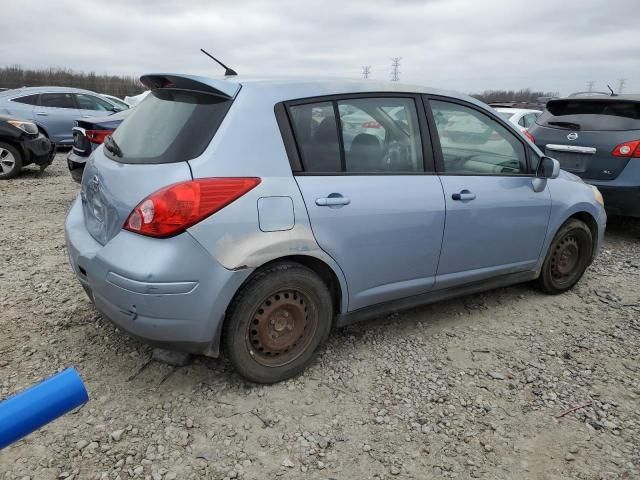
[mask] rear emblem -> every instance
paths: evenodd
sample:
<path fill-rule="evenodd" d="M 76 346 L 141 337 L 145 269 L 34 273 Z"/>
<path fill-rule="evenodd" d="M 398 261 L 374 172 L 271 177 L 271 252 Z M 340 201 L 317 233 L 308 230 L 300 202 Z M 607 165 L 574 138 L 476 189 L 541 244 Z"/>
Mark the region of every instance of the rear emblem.
<path fill-rule="evenodd" d="M 568 140 L 576 140 L 578 138 L 578 134 L 574 132 L 571 133 L 567 135 L 567 137 Z"/>
<path fill-rule="evenodd" d="M 89 184 L 91 188 L 94 192 L 97 192 L 98 191 L 100 186 L 100 182 L 98 176 L 96 175 L 94 175 L 90 181 Z"/>

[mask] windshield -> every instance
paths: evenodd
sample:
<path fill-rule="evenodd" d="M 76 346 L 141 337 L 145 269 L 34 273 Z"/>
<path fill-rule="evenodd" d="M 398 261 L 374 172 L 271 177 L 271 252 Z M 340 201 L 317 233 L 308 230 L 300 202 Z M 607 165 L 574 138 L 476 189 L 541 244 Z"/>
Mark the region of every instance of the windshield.
<path fill-rule="evenodd" d="M 206 93 L 169 89 L 158 89 L 151 92 L 144 101 L 140 103 L 114 132 L 113 138 L 122 155 L 117 155 L 105 148 L 110 159 L 125 163 L 169 163 L 190 160 L 200 155 L 210 142 L 229 108 L 231 100 Z"/>

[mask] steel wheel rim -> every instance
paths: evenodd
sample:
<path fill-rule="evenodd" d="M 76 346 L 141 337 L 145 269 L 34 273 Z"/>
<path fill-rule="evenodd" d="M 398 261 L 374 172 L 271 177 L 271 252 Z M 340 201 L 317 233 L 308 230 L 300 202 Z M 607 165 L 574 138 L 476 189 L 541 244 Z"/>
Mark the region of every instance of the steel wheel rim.
<path fill-rule="evenodd" d="M 312 340 L 318 325 L 318 318 L 310 304 L 308 297 L 300 291 L 290 289 L 276 292 L 265 299 L 254 313 L 247 327 L 246 338 L 247 345 L 252 356 L 261 365 L 269 367 L 277 367 L 285 365 L 300 357 L 307 349 Z"/>
<path fill-rule="evenodd" d="M 551 271 L 553 279 L 559 282 L 565 282 L 570 279 L 575 274 L 580 263 L 581 251 L 581 246 L 578 240 L 573 235 L 567 235 L 556 245 L 551 260 Z"/>
<path fill-rule="evenodd" d="M 14 169 L 16 161 L 12 153 L 8 150 L 4 148 L 0 147 L 0 174 L 5 174 L 10 172 Z"/>

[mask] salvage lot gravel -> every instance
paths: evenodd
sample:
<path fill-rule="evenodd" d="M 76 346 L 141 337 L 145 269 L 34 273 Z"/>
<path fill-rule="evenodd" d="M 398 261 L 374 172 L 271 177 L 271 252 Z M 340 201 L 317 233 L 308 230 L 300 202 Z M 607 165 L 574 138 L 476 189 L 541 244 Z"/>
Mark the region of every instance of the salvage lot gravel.
<path fill-rule="evenodd" d="M 574 290 L 553 298 L 521 285 L 396 314 L 334 332 L 315 364 L 298 378 L 273 386 L 254 386 L 239 379 L 225 360 L 197 358 L 189 366 L 173 367 L 150 360 L 152 350 L 118 331 L 94 309 L 69 269 L 64 245 L 63 218 L 78 189 L 67 173 L 62 153 L 43 174 L 31 169 L 12 181 L 0 182 L 0 398 L 4 398 L 68 366 L 75 365 L 87 383 L 90 403 L 0 452 L 0 479 L 194 479 L 255 478 L 372 479 L 377 478 L 602 479 L 640 478 L 640 221 L 611 218 L 603 253 Z"/>

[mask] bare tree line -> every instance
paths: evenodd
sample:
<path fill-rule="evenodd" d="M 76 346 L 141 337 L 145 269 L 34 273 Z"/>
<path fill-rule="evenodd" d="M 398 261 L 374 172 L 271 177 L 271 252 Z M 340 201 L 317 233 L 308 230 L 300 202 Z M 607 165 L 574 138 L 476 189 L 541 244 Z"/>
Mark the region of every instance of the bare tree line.
<path fill-rule="evenodd" d="M 0 88 L 13 88 L 43 86 L 58 86 L 80 88 L 94 91 L 100 93 L 113 95 L 122 98 L 128 95 L 136 95 L 142 92 L 144 88 L 137 78 L 132 76 L 122 76 L 98 74 L 91 72 L 77 72 L 70 69 L 53 67 L 38 69 L 25 69 L 18 65 L 0 67 Z"/>
<path fill-rule="evenodd" d="M 552 92 L 534 91 L 528 88 L 524 89 L 516 90 L 486 90 L 480 93 L 472 94 L 470 95 L 486 103 L 497 102 L 529 102 L 534 103 L 541 97 L 558 97 L 560 92 Z"/>

